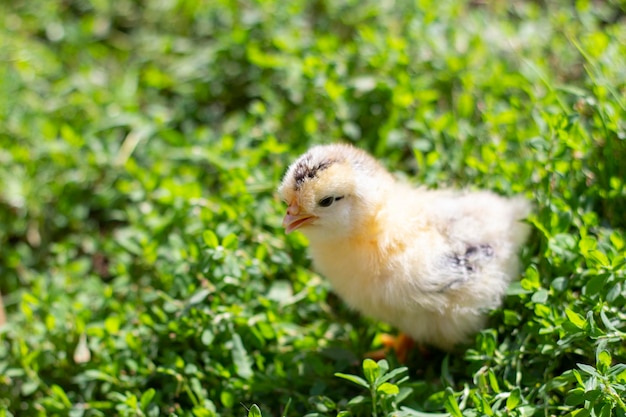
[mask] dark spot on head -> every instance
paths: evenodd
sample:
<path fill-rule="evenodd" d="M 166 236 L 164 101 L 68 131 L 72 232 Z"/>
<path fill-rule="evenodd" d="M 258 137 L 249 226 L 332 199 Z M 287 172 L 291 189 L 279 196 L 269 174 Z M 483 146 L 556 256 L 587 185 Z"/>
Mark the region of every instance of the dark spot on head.
<path fill-rule="evenodd" d="M 299 190 L 302 186 L 307 180 L 315 178 L 319 172 L 327 168 L 335 162 L 334 160 L 325 160 L 315 165 L 310 164 L 311 160 L 311 156 L 305 156 L 296 166 L 294 172 L 295 190 Z"/>

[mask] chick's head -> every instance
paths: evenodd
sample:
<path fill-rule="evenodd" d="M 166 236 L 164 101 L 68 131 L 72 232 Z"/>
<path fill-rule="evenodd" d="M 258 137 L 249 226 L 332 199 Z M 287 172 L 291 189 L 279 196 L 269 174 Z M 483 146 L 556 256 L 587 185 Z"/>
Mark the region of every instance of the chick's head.
<path fill-rule="evenodd" d="M 278 191 L 283 200 L 289 205 L 283 222 L 287 234 L 299 228 L 308 238 L 330 238 L 349 235 L 364 221 L 377 203 L 385 181 L 391 181 L 391 177 L 376 161 L 363 151 L 348 145 L 328 145 L 314 147 L 295 161 L 288 169 Z"/>

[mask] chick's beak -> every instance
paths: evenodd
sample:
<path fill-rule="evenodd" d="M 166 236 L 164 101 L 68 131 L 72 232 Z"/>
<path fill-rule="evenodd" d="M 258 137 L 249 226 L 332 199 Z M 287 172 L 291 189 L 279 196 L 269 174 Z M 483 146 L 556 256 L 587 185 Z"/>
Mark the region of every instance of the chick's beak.
<path fill-rule="evenodd" d="M 290 204 L 288 208 L 282 224 L 287 234 L 308 224 L 315 220 L 317 217 L 313 215 L 306 213 L 300 213 L 301 209 L 296 202 Z"/>

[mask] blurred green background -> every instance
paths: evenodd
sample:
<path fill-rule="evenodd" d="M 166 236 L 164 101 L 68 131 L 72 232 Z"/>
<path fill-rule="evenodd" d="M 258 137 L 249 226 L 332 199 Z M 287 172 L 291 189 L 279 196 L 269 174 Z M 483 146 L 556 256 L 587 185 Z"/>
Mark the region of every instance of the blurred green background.
<path fill-rule="evenodd" d="M 188 0 L 15 0 L 0 3 L 0 285 L 8 320 L 0 329 L 0 416 L 243 416 L 256 403 L 265 415 L 371 416 L 376 403 L 379 415 L 405 416 L 442 415 L 626 416 L 626 277 L 624 228 L 626 224 L 626 7 L 622 1 L 552 1 Z M 303 236 L 285 235 L 280 226 L 284 208 L 274 192 L 288 164 L 312 144 L 351 141 L 374 155 L 406 181 L 431 187 L 488 188 L 503 194 L 523 193 L 534 202 L 533 236 L 523 255 L 524 269 L 502 308 L 492 313 L 490 324 L 467 350 L 424 358 L 416 351 L 398 391 L 384 390 L 377 396 L 333 375 L 337 372 L 361 374 L 361 360 L 389 327 L 360 318 L 333 295 L 324 279 L 311 271 Z M 400 366 L 390 354 L 391 369 Z"/>

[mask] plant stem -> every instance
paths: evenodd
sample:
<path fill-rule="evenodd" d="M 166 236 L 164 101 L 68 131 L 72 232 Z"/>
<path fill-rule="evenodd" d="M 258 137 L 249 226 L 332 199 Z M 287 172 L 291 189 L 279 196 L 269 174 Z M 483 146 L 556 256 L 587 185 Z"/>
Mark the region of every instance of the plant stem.
<path fill-rule="evenodd" d="M 378 417 L 377 414 L 377 405 L 376 390 L 376 386 L 373 384 L 370 385 L 370 390 L 372 401 L 372 416 L 374 417 Z"/>

